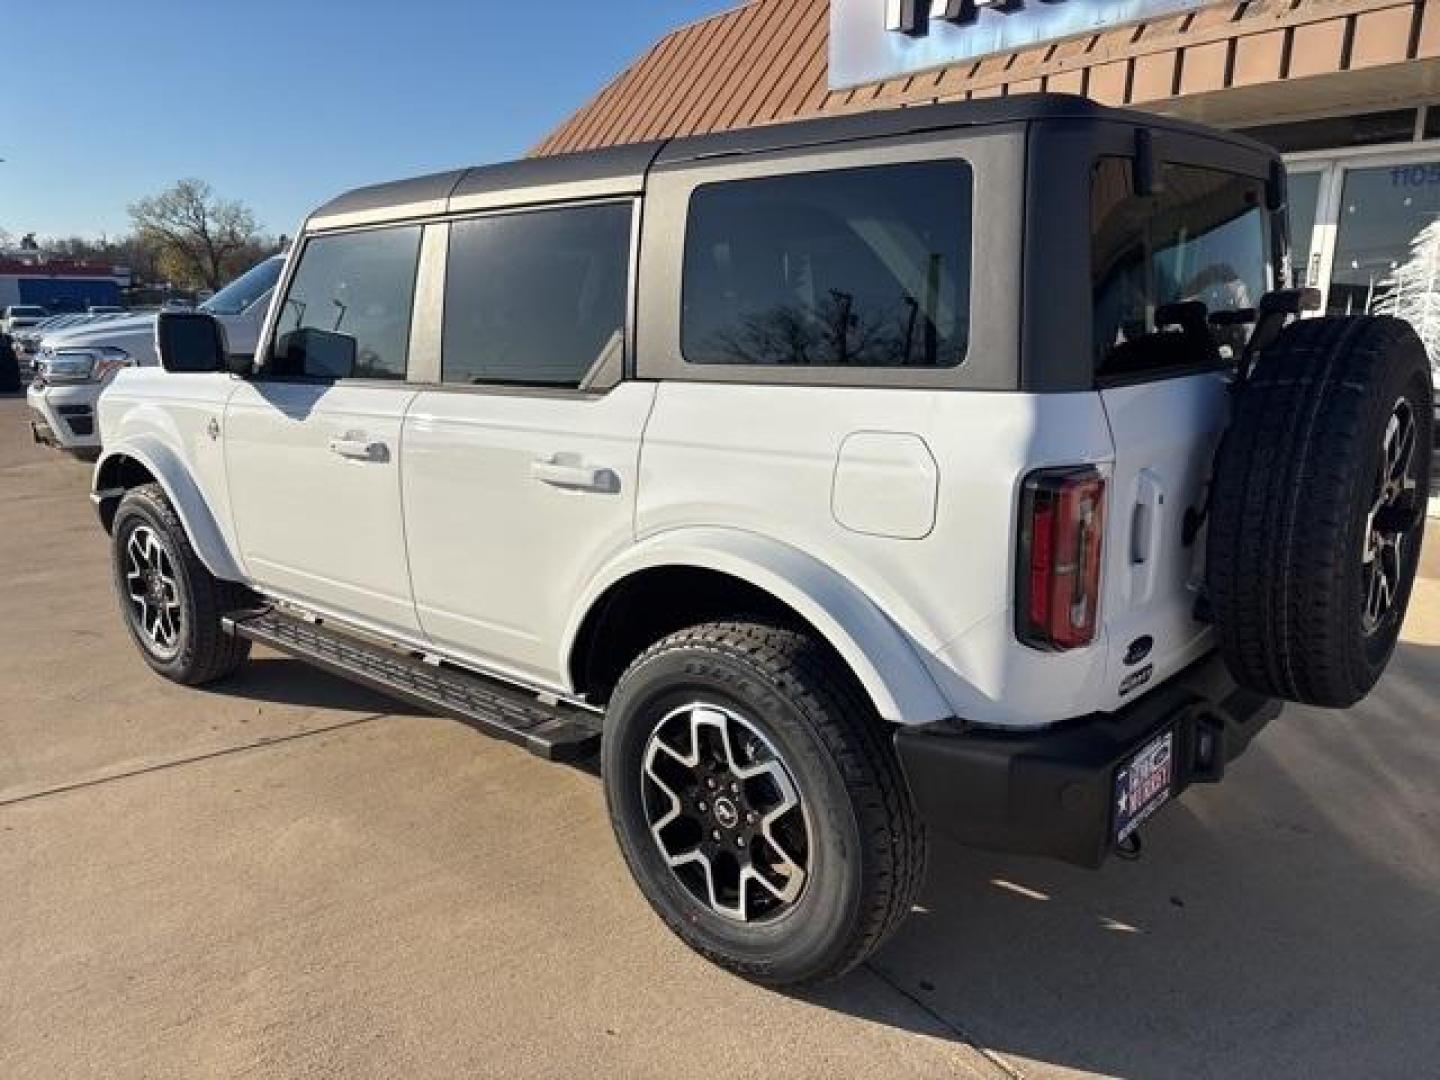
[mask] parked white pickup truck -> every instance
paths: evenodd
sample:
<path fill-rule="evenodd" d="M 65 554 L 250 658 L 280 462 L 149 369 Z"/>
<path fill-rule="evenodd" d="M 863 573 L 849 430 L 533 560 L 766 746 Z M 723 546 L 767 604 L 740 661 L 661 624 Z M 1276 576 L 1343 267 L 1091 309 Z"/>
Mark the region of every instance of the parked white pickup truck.
<path fill-rule="evenodd" d="M 1286 175 L 1271 151 L 1238 136 L 1059 96 L 1027 97 L 845 117 L 452 172 L 348 193 L 314 212 L 296 243 L 254 360 L 228 358 L 224 327 L 201 312 L 159 316 L 160 369 L 124 369 L 102 399 L 94 498 L 111 537 L 119 606 L 144 659 L 165 677 L 195 685 L 228 676 L 260 641 L 560 759 L 600 752 L 604 787 L 621 852 L 658 915 L 695 950 L 750 978 L 779 985 L 834 977 L 864 959 L 908 914 L 924 875 L 928 826 L 970 843 L 1097 866 L 1110 852 L 1138 850 L 1140 826 L 1193 782 L 1216 782 L 1285 699 L 1341 707 L 1367 694 L 1390 660 L 1417 565 L 1430 454 L 1432 392 L 1424 349 L 1408 325 L 1389 318 L 1301 319 L 1318 297 L 1287 286 Z"/>
<path fill-rule="evenodd" d="M 85 322 L 44 336 L 34 353 L 35 376 L 27 392 L 33 439 L 83 458 L 94 458 L 102 445 L 95 418 L 97 401 L 116 373 L 124 368 L 159 364 L 155 351 L 155 315 L 147 314 Z M 213 296 L 202 308 L 225 325 L 230 347 L 243 356 L 252 356 L 285 258 L 279 254 L 261 262 Z"/>

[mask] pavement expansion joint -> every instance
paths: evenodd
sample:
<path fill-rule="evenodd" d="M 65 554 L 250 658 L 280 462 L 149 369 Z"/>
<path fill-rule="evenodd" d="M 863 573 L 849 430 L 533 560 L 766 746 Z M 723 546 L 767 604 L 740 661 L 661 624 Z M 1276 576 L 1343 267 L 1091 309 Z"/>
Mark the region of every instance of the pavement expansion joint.
<path fill-rule="evenodd" d="M 284 735 L 265 737 L 251 742 L 149 764 L 125 771 L 57 785 L 8 797 L 0 797 L 0 809 L 49 797 L 78 791 L 215 759 L 273 747 L 315 736 L 336 732 L 388 717 L 394 714 L 382 712 L 349 719 L 341 722 Z"/>

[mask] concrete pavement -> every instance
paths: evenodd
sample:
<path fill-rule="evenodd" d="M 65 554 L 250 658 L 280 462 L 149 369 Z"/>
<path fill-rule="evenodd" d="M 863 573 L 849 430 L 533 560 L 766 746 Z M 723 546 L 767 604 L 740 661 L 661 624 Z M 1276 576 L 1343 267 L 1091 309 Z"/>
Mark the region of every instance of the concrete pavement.
<path fill-rule="evenodd" d="M 762 991 L 700 962 L 664 930 L 632 887 L 610 837 L 598 782 L 590 772 L 548 765 L 451 721 L 426 717 L 285 659 L 262 654 L 234 681 L 214 691 L 181 690 L 151 675 L 124 634 L 110 587 L 105 539 L 86 500 L 87 468 L 26 443 L 21 401 L 0 399 L 0 976 L 0 1077 L 83 1076 L 1052 1076 L 1408 1076 L 1440 1070 L 1440 573 L 1435 535 L 1404 645 L 1388 678 L 1364 707 L 1337 715 L 1290 708 L 1220 787 L 1195 790 L 1146 831 L 1146 858 L 1093 873 L 937 845 L 922 907 L 882 955 L 839 985 L 801 997 Z"/>

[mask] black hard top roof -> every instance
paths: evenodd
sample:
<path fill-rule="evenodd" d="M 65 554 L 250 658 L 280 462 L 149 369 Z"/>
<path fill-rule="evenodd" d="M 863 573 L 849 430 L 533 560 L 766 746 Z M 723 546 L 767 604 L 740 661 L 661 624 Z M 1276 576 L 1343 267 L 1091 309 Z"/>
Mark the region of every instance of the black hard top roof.
<path fill-rule="evenodd" d="M 574 198 L 639 194 L 651 167 L 768 151 L 924 132 L 1068 119 L 1122 122 L 1144 127 L 1172 129 L 1217 137 L 1272 155 L 1273 151 L 1240 135 L 1150 113 L 1108 107 L 1077 95 L 1036 93 L 999 98 L 843 114 L 717 133 L 603 148 L 474 167 L 359 188 L 335 198 L 315 211 L 306 227 L 332 227 L 369 220 L 427 216 L 439 213 Z"/>

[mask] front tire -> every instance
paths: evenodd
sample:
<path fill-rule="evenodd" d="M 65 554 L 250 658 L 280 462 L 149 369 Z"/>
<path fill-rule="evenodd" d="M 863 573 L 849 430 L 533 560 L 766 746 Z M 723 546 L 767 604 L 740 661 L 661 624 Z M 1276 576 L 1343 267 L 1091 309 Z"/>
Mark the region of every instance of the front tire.
<path fill-rule="evenodd" d="M 685 629 L 656 643 L 635 661 L 620 681 L 609 708 L 601 769 L 613 828 L 631 872 L 653 908 L 678 936 L 704 957 L 747 978 L 774 986 L 833 980 L 866 959 L 904 920 L 924 879 L 927 840 L 886 729 L 849 671 L 823 644 L 798 630 L 753 623 L 712 623 Z"/>
<path fill-rule="evenodd" d="M 224 632 L 221 616 L 244 605 L 248 594 L 243 586 L 215 578 L 196 555 L 180 519 L 158 484 L 146 484 L 127 491 L 117 509 L 112 527 L 112 559 L 116 589 L 125 623 L 147 664 L 164 677 L 186 685 L 203 685 L 231 674 L 249 657 L 250 641 Z"/>

